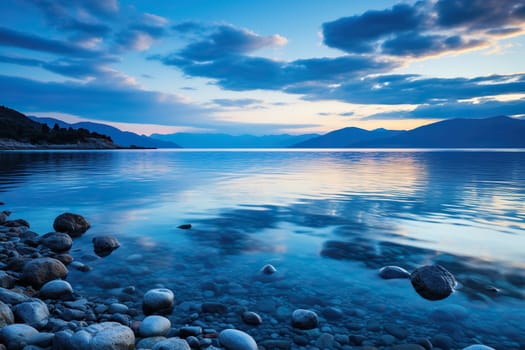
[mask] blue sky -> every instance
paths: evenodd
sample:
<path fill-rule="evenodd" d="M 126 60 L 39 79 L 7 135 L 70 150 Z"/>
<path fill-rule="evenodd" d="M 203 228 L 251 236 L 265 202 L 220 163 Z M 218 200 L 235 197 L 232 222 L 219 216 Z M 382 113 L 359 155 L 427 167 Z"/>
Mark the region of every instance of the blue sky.
<path fill-rule="evenodd" d="M 525 116 L 525 5 L 522 1 L 496 0 L 351 1 L 343 0 L 317 1 L 276 0 L 254 1 L 176 0 L 171 1 L 65 0 L 2 0 L 0 4 L 3 21 L 0 25 L 0 103 L 28 114 L 59 117 L 68 121 L 87 120 L 99 121 L 140 133 L 188 131 L 262 134 L 324 132 L 344 127 L 406 129 L 443 119 L 457 117 L 478 118 L 504 114 L 517 117 Z"/>

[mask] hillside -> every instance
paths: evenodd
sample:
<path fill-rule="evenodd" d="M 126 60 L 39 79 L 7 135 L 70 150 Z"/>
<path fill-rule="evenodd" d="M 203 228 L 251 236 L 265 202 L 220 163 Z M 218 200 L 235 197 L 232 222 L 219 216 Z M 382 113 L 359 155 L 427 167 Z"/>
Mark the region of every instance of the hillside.
<path fill-rule="evenodd" d="M 348 127 L 342 129 L 336 130 L 328 133 L 293 145 L 294 148 L 345 148 L 355 143 L 390 137 L 397 135 L 404 131 L 394 131 L 383 129 L 378 129 L 371 131 L 355 127 Z"/>
<path fill-rule="evenodd" d="M 119 148 L 112 142 L 111 137 L 83 129 L 61 128 L 58 124 L 51 128 L 47 125 L 36 122 L 19 112 L 4 106 L 0 106 L 0 149 L 39 148 L 60 148 L 85 149 Z"/>
<path fill-rule="evenodd" d="M 525 120 L 501 116 L 483 119 L 453 119 L 441 121 L 406 131 L 395 131 L 380 129 L 369 131 L 352 127 L 336 130 L 293 146 L 300 148 L 525 148 Z"/>
<path fill-rule="evenodd" d="M 112 138 L 113 142 L 123 147 L 161 148 L 178 148 L 182 147 L 173 142 L 165 141 L 127 131 L 123 131 L 115 127 L 100 123 L 86 122 L 81 122 L 70 124 L 55 118 L 47 118 L 30 116 L 31 119 L 51 126 L 56 123 L 62 127 L 71 127 L 74 129 L 78 129 L 83 128 L 93 132 L 104 134 L 109 136 Z"/>
<path fill-rule="evenodd" d="M 250 135 L 238 135 L 202 133 L 177 133 L 173 134 L 153 134 L 152 137 L 167 141 L 175 142 L 185 148 L 284 148 L 311 138 L 319 136 L 315 134 L 293 135 L 284 134 L 278 135 L 266 135 L 262 136 Z"/>

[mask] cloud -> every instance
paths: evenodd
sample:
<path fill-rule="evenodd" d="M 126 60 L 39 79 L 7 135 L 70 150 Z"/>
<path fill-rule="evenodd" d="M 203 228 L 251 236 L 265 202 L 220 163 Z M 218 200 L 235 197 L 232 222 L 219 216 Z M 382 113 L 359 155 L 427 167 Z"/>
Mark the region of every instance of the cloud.
<path fill-rule="evenodd" d="M 199 41 L 191 43 L 176 54 L 186 60 L 190 60 L 200 62 L 215 60 L 225 57 L 239 55 L 249 53 L 265 47 L 280 46 L 286 44 L 286 39 L 280 35 L 262 36 L 243 28 L 238 28 L 227 24 L 212 26 L 200 25 L 197 23 L 184 23 L 173 27 L 174 30 L 185 33 L 207 33 Z"/>
<path fill-rule="evenodd" d="M 422 57 L 483 47 L 501 37 L 521 34 L 525 29 L 525 5 L 512 0 L 473 0 L 467 1 L 447 0 L 431 1 L 417 1 L 414 5 L 400 4 L 381 11 L 372 10 L 356 16 L 344 17 L 322 25 L 324 44 L 351 54 L 376 54 L 406 57 Z"/>
<path fill-rule="evenodd" d="M 347 117 L 350 116 L 352 116 L 356 113 L 352 112 L 343 112 L 345 113 L 340 113 L 339 116 Z"/>
<path fill-rule="evenodd" d="M 6 28 L 0 27 L 0 45 L 21 48 L 29 50 L 44 52 L 77 57 L 91 57 L 99 55 L 101 51 L 91 50 L 68 42 L 45 38 L 40 36 L 24 33 Z"/>
<path fill-rule="evenodd" d="M 520 93 L 525 92 L 525 74 L 513 74 L 509 75 L 498 75 L 470 78 L 426 78 L 416 75 L 387 75 L 349 80 L 337 86 L 327 86 L 323 84 L 313 84 L 288 88 L 285 92 L 303 94 L 306 100 L 339 100 L 344 102 L 360 104 L 387 104 L 391 105 L 402 104 L 432 104 L 441 103 L 446 101 L 451 102 L 478 97 Z"/>
<path fill-rule="evenodd" d="M 264 101 L 257 99 L 246 98 L 242 99 L 213 99 L 212 102 L 223 107 L 245 107 L 262 104 Z"/>
<path fill-rule="evenodd" d="M 120 52 L 132 50 L 137 51 L 144 51 L 150 48 L 151 45 L 157 40 L 167 35 L 167 27 L 169 22 L 166 18 L 147 13 L 141 15 L 130 23 L 128 27 L 116 34 L 115 40 L 116 46 L 114 49 Z"/>
<path fill-rule="evenodd" d="M 508 101 L 499 101 L 492 99 L 484 100 L 478 103 L 468 102 L 460 102 L 433 104 L 423 104 L 411 111 L 397 111 L 375 114 L 364 118 L 365 120 L 405 119 L 439 119 L 462 118 L 483 118 L 495 116 L 505 115 L 509 116 L 520 115 L 525 111 L 525 98 Z"/>
<path fill-rule="evenodd" d="M 16 109 L 23 110 L 64 113 L 92 119 L 118 122 L 159 124 L 160 125 L 193 126 L 211 123 L 204 118 L 214 112 L 212 109 L 205 109 L 187 103 L 175 95 L 140 89 L 136 86 L 120 84 L 77 83 L 73 82 L 58 83 L 54 82 L 42 82 L 29 79 L 0 75 L 0 88 L 2 92 L 2 103 Z M 24 94 L 19 93 L 24 90 Z"/>

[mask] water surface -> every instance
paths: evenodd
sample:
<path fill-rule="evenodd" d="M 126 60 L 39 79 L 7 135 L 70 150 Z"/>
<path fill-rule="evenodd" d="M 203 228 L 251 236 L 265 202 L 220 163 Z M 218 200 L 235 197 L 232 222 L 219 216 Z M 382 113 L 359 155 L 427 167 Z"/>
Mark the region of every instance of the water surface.
<path fill-rule="evenodd" d="M 363 331 L 372 332 L 371 322 L 396 323 L 411 329 L 410 338 L 449 334 L 457 347 L 479 342 L 501 349 L 524 349 L 525 340 L 525 153 L 519 150 L 504 151 L 382 150 L 329 151 L 281 150 L 154 150 L 150 151 L 46 152 L 0 152 L 0 199 L 15 218 L 21 217 L 29 221 L 33 230 L 42 234 L 51 231 L 53 219 L 64 211 L 80 213 L 92 223 L 92 228 L 75 243 L 74 258 L 88 261 L 95 269 L 87 274 L 73 272 L 67 277 L 86 293 L 108 293 L 131 284 L 146 290 L 155 284 L 174 289 L 181 307 L 187 302 L 228 301 L 256 311 L 278 328 L 296 307 L 312 308 L 322 315 L 327 308 L 336 307 L 344 312 L 345 318 L 338 321 L 322 319 L 325 324 L 342 333 L 360 332 L 358 327 L 346 328 L 347 322 L 361 324 Z M 384 265 L 396 265 L 409 269 L 429 263 L 440 263 L 453 272 L 460 283 L 460 289 L 445 301 L 431 302 L 418 297 L 406 280 L 380 280 L 376 271 Z M 105 259 L 92 260 L 91 237 L 102 234 L 116 235 L 123 246 Z M 273 280 L 262 279 L 258 271 L 265 263 L 271 263 L 279 270 Z M 251 330 L 254 337 L 267 337 L 264 330 Z M 192 230 L 179 230 L 177 225 L 191 223 Z"/>

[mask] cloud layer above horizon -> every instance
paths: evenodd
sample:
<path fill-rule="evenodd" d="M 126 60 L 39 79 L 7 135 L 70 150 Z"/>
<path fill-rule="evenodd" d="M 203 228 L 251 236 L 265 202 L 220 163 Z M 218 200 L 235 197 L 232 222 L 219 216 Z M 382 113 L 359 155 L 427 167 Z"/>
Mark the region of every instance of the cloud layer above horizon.
<path fill-rule="evenodd" d="M 0 103 L 24 110 L 67 113 L 82 117 L 108 121 L 208 128 L 225 126 L 217 117 L 233 109 L 269 110 L 278 104 L 258 97 L 257 91 L 268 91 L 296 97 L 306 101 L 337 101 L 351 105 L 390 105 L 390 112 L 363 114 L 351 112 L 337 113 L 341 119 L 360 118 L 364 120 L 421 119 L 464 117 L 487 117 L 495 114 L 524 115 L 525 71 L 517 71 L 511 74 L 495 74 L 489 70 L 482 76 L 443 78 L 396 72 L 415 62 L 422 62 L 443 55 L 456 55 L 497 47 L 500 40 L 523 37 L 525 30 L 525 3 L 508 0 L 464 1 L 446 0 L 399 3 L 381 10 L 370 10 L 318 23 L 324 47 L 309 57 L 284 58 L 282 53 L 294 38 L 284 33 L 271 32 L 262 34 L 233 23 L 197 19 L 183 20 L 164 11 L 161 15 L 137 9 L 132 3 L 115 0 L 4 0 L 0 8 L 11 20 L 0 27 L 0 87 L 4 92 Z M 207 102 L 196 102 L 184 96 L 184 80 L 205 90 L 214 87 L 224 92 L 224 96 L 203 97 Z M 137 74 L 142 65 L 167 76 L 173 73 L 173 86 L 161 84 L 138 82 L 149 73 Z M 412 112 L 396 111 L 396 105 L 413 105 Z M 318 110 L 314 115 L 321 117 L 326 111 Z M 306 121 L 296 126 L 316 125 Z M 247 118 L 246 123 L 258 123 Z"/>

